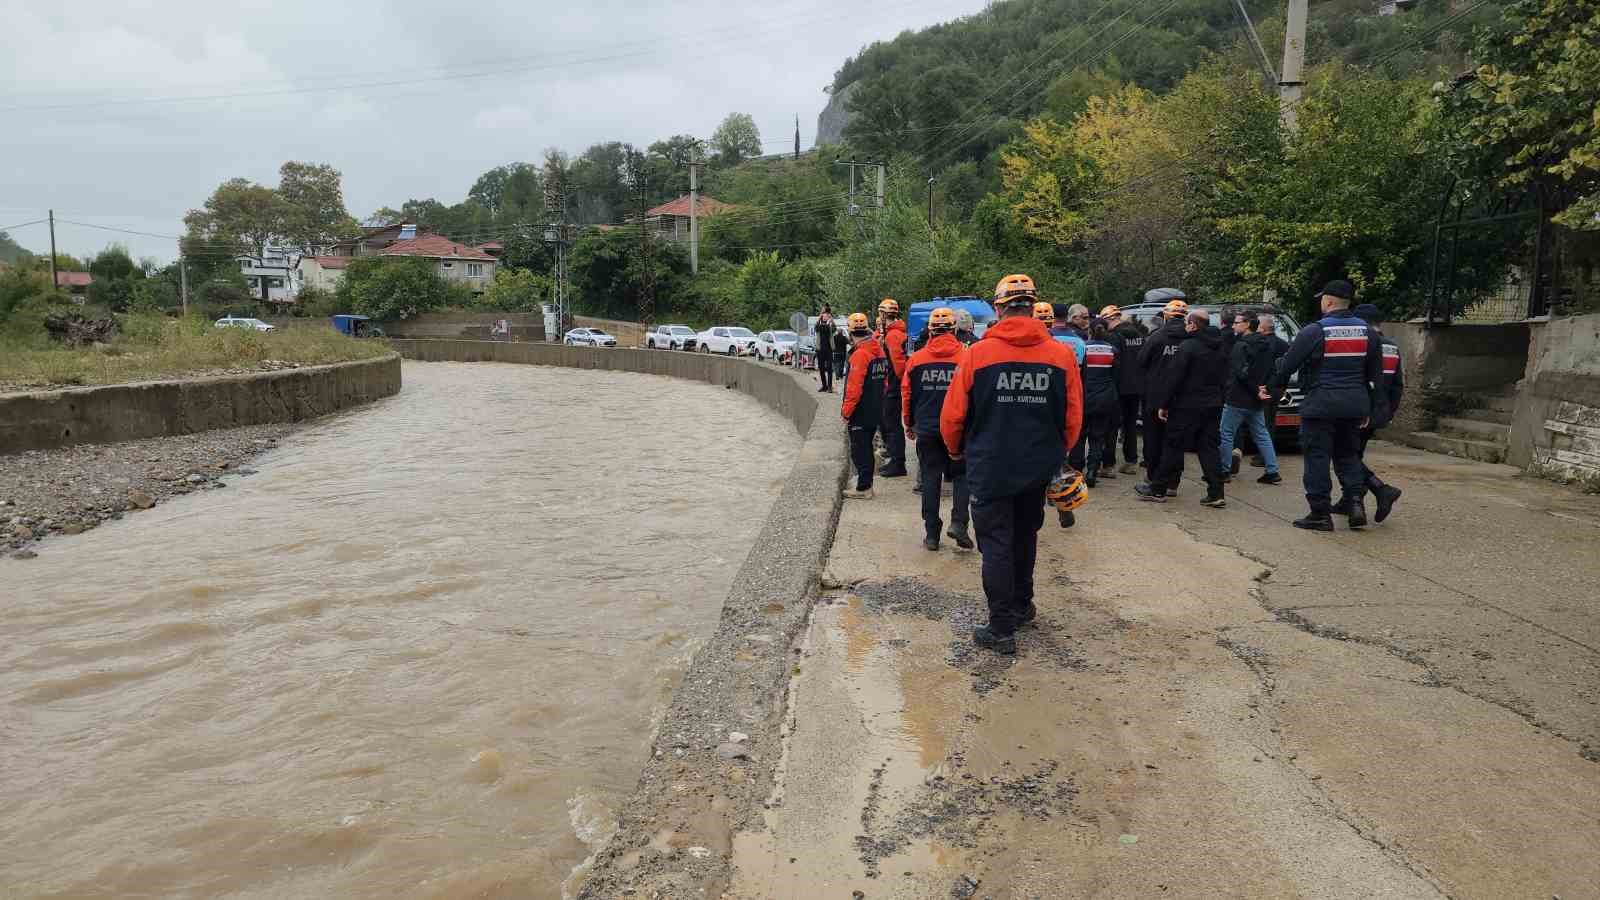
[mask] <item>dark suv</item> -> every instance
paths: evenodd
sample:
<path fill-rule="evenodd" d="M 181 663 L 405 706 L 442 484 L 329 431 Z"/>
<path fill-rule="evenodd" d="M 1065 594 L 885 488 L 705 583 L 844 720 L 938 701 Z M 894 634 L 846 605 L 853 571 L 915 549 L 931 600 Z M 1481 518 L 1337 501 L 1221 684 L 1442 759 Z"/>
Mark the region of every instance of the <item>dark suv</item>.
<path fill-rule="evenodd" d="M 1266 304 L 1233 304 L 1211 305 L 1196 301 L 1193 305 L 1210 313 L 1212 324 L 1225 329 L 1232 326 L 1223 325 L 1239 313 L 1254 313 L 1259 316 L 1271 316 L 1276 326 L 1276 334 L 1287 342 L 1292 342 L 1300 327 L 1296 319 L 1282 308 Z M 1297 444 L 1300 424 L 1299 407 L 1303 397 L 1295 375 L 1291 378 L 1284 396 L 1278 407 L 1274 427 L 1274 434 L 1280 446 Z M 1139 303 L 1121 307 L 1123 317 L 1136 320 L 1153 330 L 1165 305 L 1165 301 Z"/>

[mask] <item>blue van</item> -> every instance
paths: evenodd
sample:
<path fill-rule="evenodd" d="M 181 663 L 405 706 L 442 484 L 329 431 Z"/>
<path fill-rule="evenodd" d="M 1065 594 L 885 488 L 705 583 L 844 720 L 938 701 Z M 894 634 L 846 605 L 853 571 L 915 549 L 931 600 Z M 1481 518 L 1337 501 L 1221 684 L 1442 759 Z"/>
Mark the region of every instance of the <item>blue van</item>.
<path fill-rule="evenodd" d="M 957 311 L 965 310 L 971 314 L 975 324 L 974 331 L 976 336 L 981 337 L 988 326 L 997 319 L 991 301 L 969 296 L 963 297 L 935 298 L 930 300 L 913 303 L 907 312 L 906 319 L 908 346 L 913 345 L 924 328 L 932 311 L 940 307 L 949 307 Z"/>

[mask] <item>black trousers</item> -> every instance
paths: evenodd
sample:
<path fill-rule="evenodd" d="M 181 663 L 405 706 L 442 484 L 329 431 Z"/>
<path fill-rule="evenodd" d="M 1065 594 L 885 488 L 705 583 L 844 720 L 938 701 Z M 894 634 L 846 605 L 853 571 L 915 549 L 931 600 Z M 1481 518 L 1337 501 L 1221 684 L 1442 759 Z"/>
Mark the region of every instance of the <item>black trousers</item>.
<path fill-rule="evenodd" d="M 1079 441 L 1068 451 L 1067 462 L 1070 467 L 1082 473 L 1086 470 L 1086 461 L 1088 434 L 1088 430 L 1086 426 L 1080 431 Z"/>
<path fill-rule="evenodd" d="M 856 470 L 856 490 L 865 490 L 872 487 L 875 465 L 872 440 L 876 428 L 868 425 L 850 424 L 849 429 L 850 455 L 852 463 Z"/>
<path fill-rule="evenodd" d="M 1152 485 L 1159 484 L 1157 475 L 1160 470 L 1168 425 L 1160 420 L 1157 411 L 1146 404 L 1143 409 L 1143 436 L 1147 479 Z"/>
<path fill-rule="evenodd" d="M 943 526 L 940 516 L 940 502 L 943 481 L 947 479 L 953 484 L 953 498 L 951 516 L 951 523 L 965 531 L 970 521 L 970 501 L 966 476 L 966 462 L 952 460 L 942 438 L 938 436 L 918 436 L 915 445 L 919 466 L 923 520 L 927 536 L 937 540 L 941 534 Z"/>
<path fill-rule="evenodd" d="M 831 390 L 833 386 L 834 372 L 834 368 L 832 356 L 817 356 L 817 370 L 821 383 L 821 387 L 825 390 Z"/>
<path fill-rule="evenodd" d="M 973 501 L 972 519 L 982 560 L 982 580 L 989 610 L 989 629 L 999 635 L 1014 634 L 1024 612 L 1034 600 L 1034 578 L 1038 533 L 1044 521 L 1044 495 L 1047 483 L 1040 482 L 1015 495 Z"/>
<path fill-rule="evenodd" d="M 906 452 L 904 427 L 902 417 L 900 385 L 896 381 L 888 387 L 885 397 L 880 426 L 887 459 L 884 466 L 904 468 Z"/>
<path fill-rule="evenodd" d="M 1220 466 L 1220 408 L 1201 409 L 1173 409 L 1169 411 L 1169 420 L 1166 424 L 1165 443 L 1161 452 L 1161 467 L 1151 485 L 1160 485 L 1163 490 L 1180 482 L 1185 462 L 1184 456 L 1186 448 L 1193 446 L 1199 459 L 1209 494 L 1213 496 L 1221 495 L 1223 491 Z"/>
<path fill-rule="evenodd" d="M 1329 469 L 1330 462 L 1346 496 L 1356 499 L 1363 497 L 1365 489 L 1365 475 L 1361 457 L 1361 420 L 1354 418 L 1303 418 L 1301 428 L 1304 463 L 1303 485 L 1309 506 L 1313 513 L 1330 513 L 1332 482 Z"/>
<path fill-rule="evenodd" d="M 1084 421 L 1085 467 L 1082 471 L 1089 477 L 1094 477 L 1100 469 L 1116 466 L 1116 443 L 1121 421 L 1119 413 L 1115 411 L 1087 414 Z"/>
<path fill-rule="evenodd" d="M 1138 462 L 1138 426 L 1142 397 L 1138 395 L 1125 395 L 1120 397 L 1120 427 L 1123 445 L 1124 461 L 1131 464 Z M 1114 453 L 1108 462 L 1114 462 Z M 1110 445 L 1114 451 L 1114 438 Z"/>

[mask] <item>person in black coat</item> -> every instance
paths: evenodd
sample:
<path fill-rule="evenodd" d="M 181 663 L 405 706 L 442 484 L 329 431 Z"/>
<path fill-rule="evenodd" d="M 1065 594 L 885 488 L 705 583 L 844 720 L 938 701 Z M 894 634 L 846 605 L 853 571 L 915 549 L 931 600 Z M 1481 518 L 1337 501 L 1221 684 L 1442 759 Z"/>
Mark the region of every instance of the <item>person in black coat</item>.
<path fill-rule="evenodd" d="M 834 345 L 832 337 L 837 331 L 830 307 L 824 304 L 813 329 L 813 336 L 816 355 L 816 362 L 820 383 L 819 392 L 832 392 L 834 375 Z"/>
<path fill-rule="evenodd" d="M 1102 312 L 1111 328 L 1111 335 L 1119 350 L 1120 362 L 1118 372 L 1119 414 L 1124 463 L 1119 470 L 1124 474 L 1132 474 L 1137 471 L 1139 456 L 1139 416 L 1144 387 L 1143 373 L 1137 365 L 1150 330 L 1136 319 L 1124 318 L 1119 310 L 1112 306 Z"/>
<path fill-rule="evenodd" d="M 1160 468 L 1164 451 L 1167 422 L 1156 415 L 1157 406 L 1152 400 L 1171 391 L 1169 371 L 1180 343 L 1186 335 L 1185 317 L 1188 313 L 1187 302 L 1176 299 L 1167 305 L 1162 326 L 1154 331 L 1144 342 L 1138 362 L 1144 387 L 1142 412 L 1145 462 L 1148 485 L 1153 483 Z M 1170 494 L 1176 484 L 1166 486 Z"/>
<path fill-rule="evenodd" d="M 1265 402 L 1260 397 L 1260 391 L 1270 377 L 1275 362 L 1272 345 L 1266 336 L 1256 332 L 1256 316 L 1247 315 L 1249 329 L 1236 339 L 1230 358 L 1229 377 L 1221 421 L 1219 464 L 1236 472 L 1235 445 L 1236 435 L 1242 426 L 1248 427 L 1267 471 L 1257 482 L 1265 484 L 1276 484 L 1281 482 L 1271 431 L 1265 420 Z"/>
<path fill-rule="evenodd" d="M 1085 484 L 1092 489 L 1100 477 L 1116 478 L 1116 439 L 1120 423 L 1120 406 L 1118 394 L 1119 375 L 1122 364 L 1120 348 L 1102 319 L 1092 322 L 1081 368 L 1084 399 Z"/>
<path fill-rule="evenodd" d="M 1147 408 L 1154 408 L 1156 417 L 1166 423 L 1165 441 L 1161 454 L 1161 466 L 1149 483 L 1136 489 L 1142 500 L 1165 503 L 1168 484 L 1175 484 L 1181 479 L 1185 449 L 1193 443 L 1200 461 L 1207 489 L 1202 505 L 1218 509 L 1225 506 L 1219 455 L 1219 424 L 1227 377 L 1228 362 L 1222 351 L 1223 338 L 1220 330 L 1210 324 L 1209 314 L 1201 309 L 1189 313 L 1184 322 L 1185 331 L 1163 379 L 1154 386 L 1155 393 L 1147 397 Z"/>
<path fill-rule="evenodd" d="M 1259 314 L 1255 333 L 1265 338 L 1270 349 L 1271 362 L 1269 368 L 1269 373 L 1275 369 L 1278 362 L 1287 352 L 1289 345 L 1287 341 L 1276 333 L 1276 325 L 1274 317 L 1269 314 Z M 1274 398 L 1264 402 L 1262 409 L 1264 419 L 1270 434 L 1276 436 L 1278 400 Z M 1258 468 L 1265 467 L 1265 459 L 1259 448 L 1256 453 L 1251 456 L 1250 461 L 1251 465 Z"/>

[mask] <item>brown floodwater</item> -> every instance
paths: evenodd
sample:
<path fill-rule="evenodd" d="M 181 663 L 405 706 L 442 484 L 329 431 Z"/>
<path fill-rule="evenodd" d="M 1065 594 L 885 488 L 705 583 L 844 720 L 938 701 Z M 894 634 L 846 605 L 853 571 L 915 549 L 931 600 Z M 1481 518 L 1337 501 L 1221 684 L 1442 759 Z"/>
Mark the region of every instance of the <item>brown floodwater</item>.
<path fill-rule="evenodd" d="M 254 464 L 260 473 L 43 547 L 37 560 L 0 562 L 0 897 L 126 897 L 371 898 L 558 897 L 634 784 L 652 727 L 699 638 L 713 630 L 722 601 L 789 469 L 800 440 L 787 420 L 738 392 L 668 378 L 511 365 L 406 363 L 401 395 L 306 428 Z"/>

